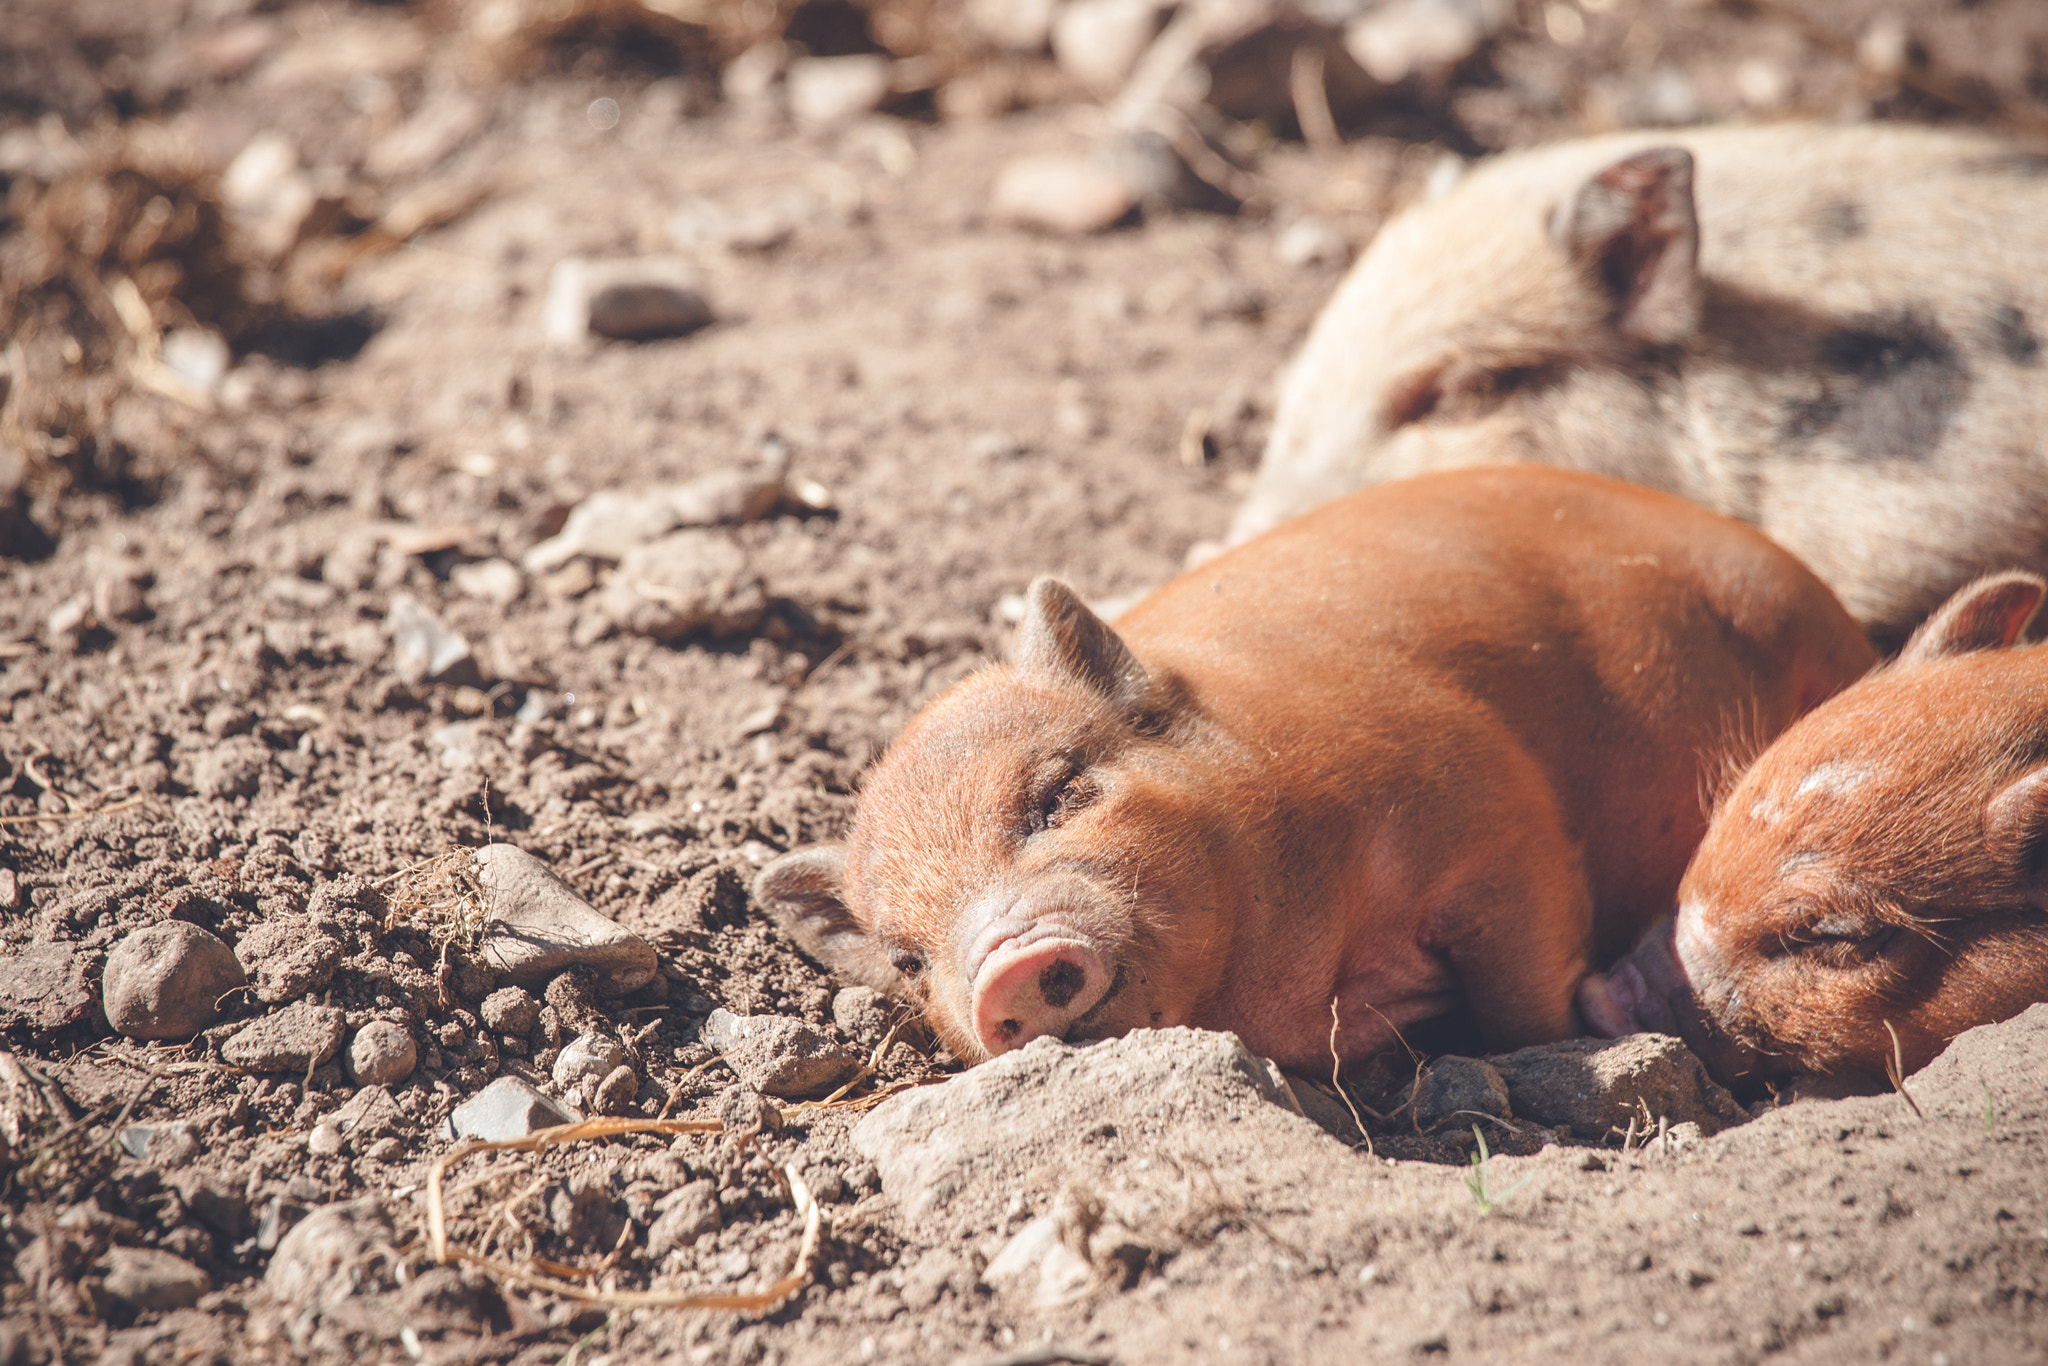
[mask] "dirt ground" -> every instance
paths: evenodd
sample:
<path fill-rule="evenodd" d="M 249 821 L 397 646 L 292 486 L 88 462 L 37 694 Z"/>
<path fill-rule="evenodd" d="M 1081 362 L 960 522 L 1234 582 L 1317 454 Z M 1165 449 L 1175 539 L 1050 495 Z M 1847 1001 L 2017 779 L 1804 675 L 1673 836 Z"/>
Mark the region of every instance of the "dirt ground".
<path fill-rule="evenodd" d="M 638 1085 L 616 1114 L 751 1119 L 753 1101 L 698 1034 L 714 1007 L 834 1025 L 834 984 L 746 903 L 746 879 L 772 853 L 843 832 L 861 770 L 924 699 L 1005 649 L 1015 594 L 1049 570 L 1100 601 L 1155 586 L 1223 525 L 1259 454 L 1279 371 L 1354 252 L 1442 159 L 1627 124 L 1751 117 L 1932 118 L 2039 132 L 2048 102 L 2048 15 L 2029 0 L 1904 4 L 1875 19 L 1859 1 L 1511 0 L 1471 57 L 1336 109 L 1338 140 L 1301 141 L 1292 104 L 1212 115 L 1238 210 L 1146 201 L 1113 231 L 1064 237 L 1000 223 L 988 211 L 996 171 L 1018 155 L 1086 150 L 1103 132 L 1104 109 L 1045 54 L 992 54 L 951 5 L 491 5 L 10 0 L 0 39 L 0 307 L 9 313 L 0 450 L 0 950 L 17 986 L 0 985 L 0 1364 L 217 1360 L 1126 1363 L 1416 1359 L 2009 1362 L 2048 1353 L 2048 1027 L 2030 1017 L 1969 1037 L 1900 1096 L 1759 1103 L 1749 1124 L 1649 1142 L 1500 1123 L 1482 1167 L 1470 1132 L 1373 1124 L 1370 1152 L 1278 1108 L 1105 1135 L 1080 1113 L 1029 1166 L 980 1168 L 944 1212 L 915 1214 L 851 1133 L 880 1097 L 954 1067 L 907 1029 L 842 1103 L 793 1106 L 761 1133 L 639 1137 L 475 1160 L 449 1188 L 453 1238 L 575 1269 L 597 1289 L 730 1293 L 788 1271 L 803 1229 L 784 1166 L 818 1193 L 822 1239 L 795 1296 L 769 1312 L 593 1305 L 431 1262 L 422 1212 L 450 1110 L 500 1074 L 541 1084 L 579 1010 L 631 1045 Z M 410 1033 L 420 1066 L 337 1144 L 333 1120 L 366 1097 L 336 1060 L 284 1074 L 225 1062 L 224 1039 L 287 1004 L 239 991 L 191 1045 L 121 1038 L 89 998 L 123 935 L 171 919 L 242 944 L 267 923 L 337 943 L 318 1001 Z M 607 564 L 516 569 L 580 501 L 787 458 L 792 494 L 766 516 L 717 530 L 762 588 L 737 629 L 656 641 L 606 617 Z M 493 981 L 444 856 L 496 840 L 520 845 L 660 954 L 655 980 L 619 998 L 557 992 L 524 1037 L 479 1021 Z M 716 317 L 686 337 L 549 346 L 542 317 L 556 262 L 656 253 L 688 258 Z M 981 1279 L 1020 1228 L 1097 1197 L 1152 1191 L 1155 1229 L 1056 1302 Z M 776 33 L 817 55 L 890 51 L 897 85 L 881 110 L 806 122 L 722 64 Z M 281 1239 L 312 1210 L 366 1197 L 388 1214 L 317 1290 L 267 1274 Z M 121 1247 L 170 1251 L 206 1275 L 197 1303 L 150 1308 L 107 1289 Z M 226 168 L 259 136 L 290 149 L 272 178 L 308 194 L 280 244 L 252 245 L 287 210 L 221 190 Z M 430 680 L 394 644 L 390 617 L 405 596 L 467 642 L 470 663 Z M 657 1254 L 654 1202 L 698 1179 L 717 1192 L 713 1231 Z M 232 366 L 209 387 L 169 344 L 203 324 L 231 340 Z M 1393 1071 L 1355 1081 L 1366 1105 L 1405 1085 Z M 26 963 L 58 982 L 30 1001 Z"/>

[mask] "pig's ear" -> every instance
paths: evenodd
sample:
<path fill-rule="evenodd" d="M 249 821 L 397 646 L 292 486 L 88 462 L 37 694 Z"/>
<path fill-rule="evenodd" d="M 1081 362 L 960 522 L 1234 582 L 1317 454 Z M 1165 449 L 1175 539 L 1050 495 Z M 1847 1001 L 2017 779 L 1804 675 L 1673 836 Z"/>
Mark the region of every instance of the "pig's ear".
<path fill-rule="evenodd" d="M 1693 157 L 1684 147 L 1661 147 L 1642 151 L 1616 162 L 1595 175 L 1554 212 L 1550 226 L 1552 238 L 1599 283 L 1612 300 L 1616 325 L 1626 336 L 1654 345 L 1675 343 L 1697 330 L 1701 289 L 1697 267 L 1698 233 L 1693 192 Z"/>
<path fill-rule="evenodd" d="M 1069 586 L 1054 578 L 1042 576 L 1032 583 L 1027 595 L 1027 609 L 1016 641 L 1015 664 L 1021 672 L 1038 674 L 1087 688 L 1120 710 L 1133 711 L 1142 706 L 1150 693 L 1150 677 L 1117 632 L 1095 615 Z"/>
<path fill-rule="evenodd" d="M 2048 767 L 2043 767 L 2016 780 L 1991 798 L 1985 809 L 1986 838 L 1995 857 L 2015 874 L 2022 887 L 2048 892 Z"/>
<path fill-rule="evenodd" d="M 2038 609 L 2048 585 L 2038 575 L 2017 570 L 1986 576 L 1957 591 L 1913 634 L 1899 656 L 1900 665 L 1920 664 L 1976 651 L 2008 648 L 2020 637 Z"/>
<path fill-rule="evenodd" d="M 888 993 L 898 985 L 898 974 L 875 939 L 853 917 L 842 897 L 846 848 L 841 842 L 800 847 L 765 864 L 753 882 L 753 894 L 771 918 L 807 953 L 842 980 Z"/>

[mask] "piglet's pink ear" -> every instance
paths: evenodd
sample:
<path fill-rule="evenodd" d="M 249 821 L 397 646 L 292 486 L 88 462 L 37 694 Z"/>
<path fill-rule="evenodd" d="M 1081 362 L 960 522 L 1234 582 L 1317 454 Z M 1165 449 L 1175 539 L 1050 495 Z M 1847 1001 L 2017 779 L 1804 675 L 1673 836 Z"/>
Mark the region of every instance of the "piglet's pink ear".
<path fill-rule="evenodd" d="M 2023 888 L 2048 893 L 2048 766 L 2023 776 L 1992 797 L 1985 807 L 1986 838 L 1995 857 L 2014 872 Z"/>
<path fill-rule="evenodd" d="M 1588 271 L 1613 300 L 1615 325 L 1625 335 L 1654 346 L 1676 343 L 1698 329 L 1701 289 L 1697 265 L 1698 232 L 1693 190 L 1693 158 L 1685 148 L 1672 146 L 1649 149 L 1620 160 L 1595 175 L 1554 212 L 1550 225 L 1551 238 Z"/>
<path fill-rule="evenodd" d="M 1960 589 L 1913 634 L 1899 656 L 1900 665 L 1912 665 L 1976 651 L 2008 648 L 2018 639 L 2036 613 L 2048 586 L 2039 575 L 2016 570 L 1986 576 Z"/>
<path fill-rule="evenodd" d="M 1150 692 L 1150 676 L 1116 631 L 1094 614 L 1067 584 L 1043 575 L 1032 583 L 1027 595 L 1027 610 L 1016 641 L 1015 664 L 1020 671 L 1088 689 L 1119 710 L 1132 711 L 1142 706 Z"/>

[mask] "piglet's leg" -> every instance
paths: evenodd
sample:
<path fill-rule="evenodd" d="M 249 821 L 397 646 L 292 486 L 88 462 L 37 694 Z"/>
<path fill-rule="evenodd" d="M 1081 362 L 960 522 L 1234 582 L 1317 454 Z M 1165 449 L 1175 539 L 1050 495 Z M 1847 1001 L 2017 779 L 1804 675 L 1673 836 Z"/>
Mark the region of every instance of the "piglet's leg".
<path fill-rule="evenodd" d="M 1570 1037 L 1580 1031 L 1573 1009 L 1573 990 L 1588 972 L 1592 906 L 1580 859 L 1553 818 L 1526 809 L 1495 824 L 1495 852 L 1453 895 L 1440 918 L 1437 945 L 1456 973 L 1484 1042 L 1489 1048 L 1508 1049 Z M 1502 841 L 1498 832 L 1517 826 L 1519 836 Z"/>

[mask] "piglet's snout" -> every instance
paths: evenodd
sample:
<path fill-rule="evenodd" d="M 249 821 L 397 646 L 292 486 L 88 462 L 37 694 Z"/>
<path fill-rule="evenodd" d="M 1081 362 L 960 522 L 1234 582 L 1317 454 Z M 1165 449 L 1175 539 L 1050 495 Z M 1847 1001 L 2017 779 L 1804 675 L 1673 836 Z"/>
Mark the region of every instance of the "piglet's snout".
<path fill-rule="evenodd" d="M 1110 973 L 1101 957 L 1088 943 L 1052 932 L 1031 939 L 1009 939 L 993 948 L 983 959 L 973 981 L 972 999 L 975 1033 L 990 1054 L 1002 1053 L 1043 1035 L 1062 1036 L 1074 1021 L 1092 1009 L 1108 991 Z"/>

